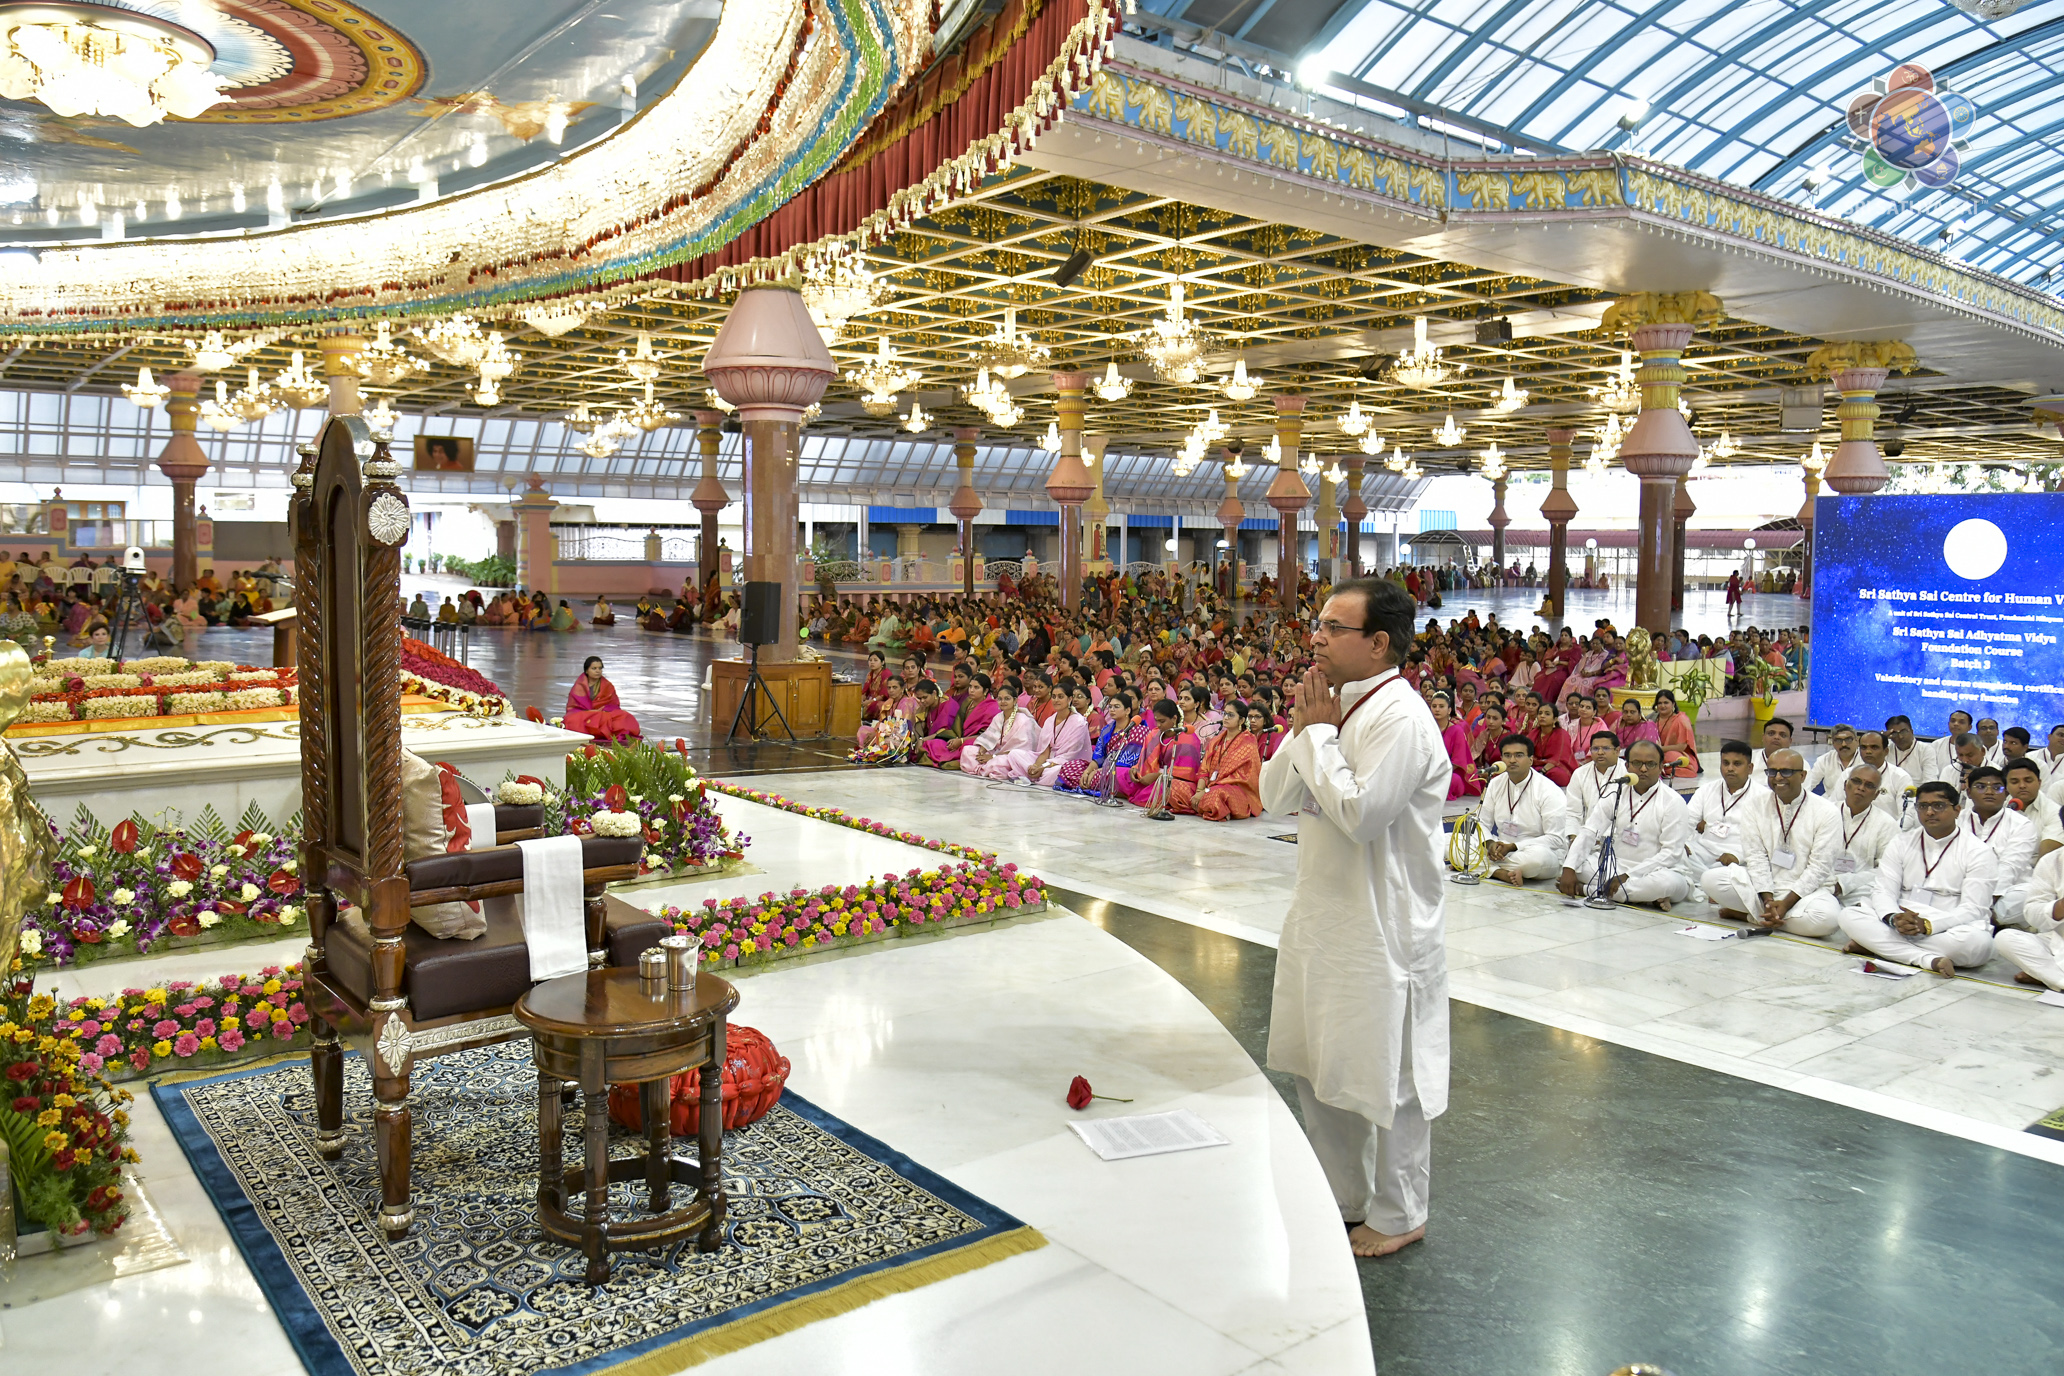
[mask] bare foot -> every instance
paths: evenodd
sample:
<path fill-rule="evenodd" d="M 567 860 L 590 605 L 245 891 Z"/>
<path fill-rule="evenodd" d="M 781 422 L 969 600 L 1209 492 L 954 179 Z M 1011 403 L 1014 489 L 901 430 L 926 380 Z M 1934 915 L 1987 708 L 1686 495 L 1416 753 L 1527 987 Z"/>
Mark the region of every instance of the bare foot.
<path fill-rule="evenodd" d="M 1524 882 L 1523 878 L 1516 869 L 1507 867 L 1493 870 L 1490 877 L 1515 887 L 1522 887 Z"/>
<path fill-rule="evenodd" d="M 1348 1238 L 1354 1255 L 1359 1258 L 1373 1258 L 1391 1255 L 1410 1244 L 1424 1239 L 1426 1232 L 1425 1224 L 1402 1235 L 1387 1235 L 1371 1228 L 1365 1224 L 1358 1224 L 1348 1231 Z"/>
<path fill-rule="evenodd" d="M 1872 954 L 1867 948 L 1855 942 L 1850 942 L 1843 948 L 1843 954 L 1868 957 Z"/>
<path fill-rule="evenodd" d="M 1749 914 L 1743 911 L 1722 907 L 1718 909 L 1718 916 L 1723 919 L 1735 921 L 1749 921 Z"/>
<path fill-rule="evenodd" d="M 1671 901 L 1667 899 L 1660 899 L 1655 902 L 1655 907 L 1660 911 L 1666 913 L 1671 911 Z"/>
<path fill-rule="evenodd" d="M 2046 987 L 2042 981 L 2024 972 L 2016 972 L 2015 982 L 2038 987 Z"/>
<path fill-rule="evenodd" d="M 1939 956 L 1930 962 L 1929 968 L 1940 976 L 1946 978 L 1955 977 L 1955 967 L 1952 959 L 1946 956 Z"/>

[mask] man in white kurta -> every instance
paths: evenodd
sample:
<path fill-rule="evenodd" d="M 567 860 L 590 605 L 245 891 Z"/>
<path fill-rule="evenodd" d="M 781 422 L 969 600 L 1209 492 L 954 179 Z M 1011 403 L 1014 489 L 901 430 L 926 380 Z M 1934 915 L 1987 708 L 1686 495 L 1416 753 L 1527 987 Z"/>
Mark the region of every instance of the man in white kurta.
<path fill-rule="evenodd" d="M 1740 824 L 1749 802 L 1767 789 L 1751 770 L 1751 752 L 1744 742 L 1730 740 L 1723 743 L 1719 756 L 1719 777 L 1705 781 L 1688 802 L 1691 835 L 1687 838 L 1688 867 L 1691 874 L 1702 874 L 1717 867 L 1738 865 L 1741 857 Z"/>
<path fill-rule="evenodd" d="M 1426 705 L 1396 671 L 1412 639 L 1412 600 L 1400 587 L 1377 579 L 1353 579 L 1337 584 L 1313 628 L 1314 669 L 1299 687 L 1292 734 L 1262 768 L 1260 792 L 1267 812 L 1298 817 L 1297 877 L 1278 947 L 1267 1063 L 1295 1077 L 1308 1137 L 1334 1192 L 1356 1256 L 1383 1256 L 1425 1236 L 1430 1182 L 1430 1121 L 1447 1106 L 1449 1045 L 1444 929 L 1445 872 L 1442 815 L 1452 768 Z"/>
<path fill-rule="evenodd" d="M 1956 967 L 1981 965 L 1991 953 L 1993 886 L 1998 867 L 1998 854 L 1958 825 L 1958 802 L 1952 786 L 1932 780 L 1919 786 L 1915 809 L 1920 826 L 1904 834 L 1887 849 L 1878 869 L 1871 899 L 1864 907 L 1844 908 L 1837 918 L 1855 953 L 1878 955 L 1894 961 L 1928 968 L 1945 977 L 1953 976 Z"/>
<path fill-rule="evenodd" d="M 1572 839 L 1613 780 L 1621 776 L 1617 739 L 1613 732 L 1599 731 L 1592 737 L 1586 762 L 1573 771 L 1566 792 L 1569 834 Z"/>
<path fill-rule="evenodd" d="M 1803 789 L 1807 771 L 1800 753 L 1790 748 L 1771 751 L 1766 758 L 1767 790 L 1739 810 L 1741 863 L 1716 867 L 1701 874 L 1699 886 L 1724 916 L 1805 936 L 1820 937 L 1833 933 L 1840 904 L 1832 890 L 1834 860 L 1838 849 L 1837 805 Z"/>
<path fill-rule="evenodd" d="M 1883 732 L 1861 732 L 1858 739 L 1858 748 L 1865 764 L 1876 770 L 1878 788 L 1873 806 L 1891 818 L 1895 826 L 1903 829 L 1911 812 L 1911 800 L 1908 793 L 1915 785 L 1915 780 L 1907 771 L 1892 762 L 1889 740 Z"/>
<path fill-rule="evenodd" d="M 1879 784 L 1878 771 L 1866 762 L 1850 772 L 1844 786 L 1844 800 L 1837 816 L 1841 844 L 1834 861 L 1832 887 L 1839 902 L 1847 908 L 1867 902 L 1874 888 L 1876 871 L 1888 847 L 1899 837 L 1901 831 L 1892 817 L 1876 806 Z"/>
<path fill-rule="evenodd" d="M 1981 765 L 1971 770 L 1966 780 L 1967 805 L 1960 816 L 1959 825 L 1996 852 L 1999 858 L 1994 883 L 1994 915 L 1997 923 L 2018 924 L 2026 898 L 2026 885 L 2034 863 L 2038 838 L 2036 823 L 2021 812 L 2006 806 L 2005 774 L 1993 767 Z"/>
<path fill-rule="evenodd" d="M 2027 887 L 2020 928 L 2002 928 L 1993 938 L 1994 951 L 2011 961 L 2027 976 L 2053 990 L 2064 991 L 2064 915 L 2064 849 L 2047 853 L 2035 866 Z"/>
<path fill-rule="evenodd" d="M 1494 864 L 1490 877 L 1518 887 L 1527 879 L 1548 877 L 1558 873 L 1568 846 L 1570 826 L 1565 792 L 1534 767 L 1534 747 L 1527 737 L 1512 734 L 1504 739 L 1500 752 L 1505 771 L 1485 784 L 1478 818 L 1485 832 L 1484 850 Z"/>
<path fill-rule="evenodd" d="M 2007 806 L 2020 812 L 2034 827 L 2036 835 L 2035 860 L 2044 855 L 2064 845 L 2064 809 L 2042 792 L 2043 776 L 2035 755 L 2028 755 L 2011 761 L 2004 769 L 2008 799 Z"/>
<path fill-rule="evenodd" d="M 1660 783 L 1661 751 L 1656 742 L 1636 741 L 1626 756 L 1630 783 L 1610 787 L 1575 836 L 1557 883 L 1564 895 L 1575 897 L 1581 887 L 1622 903 L 1653 903 L 1664 909 L 1688 896 L 1691 882 L 1685 872 L 1686 841 L 1690 833 L 1687 804 L 1674 790 Z M 1602 843 L 1609 838 L 1612 842 L 1611 869 L 1600 874 L 1605 854 Z"/>
<path fill-rule="evenodd" d="M 1838 806 L 1843 795 L 1843 785 L 1849 772 L 1863 762 L 1857 744 L 1857 736 L 1853 726 L 1837 725 L 1830 734 L 1830 749 L 1817 758 L 1810 767 L 1805 791 L 1826 797 L 1832 805 Z"/>

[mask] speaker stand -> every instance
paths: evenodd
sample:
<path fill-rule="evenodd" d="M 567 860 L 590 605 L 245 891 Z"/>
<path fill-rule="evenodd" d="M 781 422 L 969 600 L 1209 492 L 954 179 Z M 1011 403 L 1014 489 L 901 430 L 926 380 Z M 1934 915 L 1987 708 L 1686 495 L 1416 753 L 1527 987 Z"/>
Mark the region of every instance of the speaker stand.
<path fill-rule="evenodd" d="M 741 723 L 747 720 L 748 708 L 754 704 L 756 694 L 763 694 L 792 745 L 798 742 L 775 698 L 757 667 L 759 644 L 752 644 L 750 648 L 749 673 L 726 740 L 734 739 Z M 760 739 L 761 717 L 755 708 L 748 722 L 751 740 Z"/>

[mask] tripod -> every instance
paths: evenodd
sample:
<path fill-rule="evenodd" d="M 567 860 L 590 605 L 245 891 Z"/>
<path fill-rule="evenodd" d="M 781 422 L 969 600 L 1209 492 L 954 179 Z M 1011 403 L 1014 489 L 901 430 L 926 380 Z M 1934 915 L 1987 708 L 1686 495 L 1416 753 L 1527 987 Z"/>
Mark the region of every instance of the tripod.
<path fill-rule="evenodd" d="M 110 620 L 110 657 L 118 662 L 126 658 L 122 651 L 123 640 L 132 624 L 140 624 L 148 641 L 148 620 L 142 610 L 139 588 L 140 572 L 123 570 L 114 613 Z"/>
<path fill-rule="evenodd" d="M 791 744 L 796 743 L 797 739 L 757 666 L 759 644 L 750 645 L 749 673 L 726 740 L 734 739 L 742 722 L 747 720 L 748 708 L 753 705 L 756 693 L 763 694 Z M 753 710 L 748 724 L 751 738 L 757 740 L 760 736 L 761 719 L 758 710 Z"/>

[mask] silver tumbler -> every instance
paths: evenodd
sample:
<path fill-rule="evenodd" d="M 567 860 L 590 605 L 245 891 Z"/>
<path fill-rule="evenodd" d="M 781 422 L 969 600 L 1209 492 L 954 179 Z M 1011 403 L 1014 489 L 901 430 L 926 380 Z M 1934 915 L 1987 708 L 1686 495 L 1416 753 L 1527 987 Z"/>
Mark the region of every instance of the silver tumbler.
<path fill-rule="evenodd" d="M 665 991 L 667 984 L 667 954 L 656 946 L 641 953 L 638 967 L 641 980 L 641 990 L 648 996 L 656 996 Z"/>
<path fill-rule="evenodd" d="M 688 991 L 693 989 L 696 975 L 696 945 L 689 936 L 677 934 L 663 939 L 659 944 L 665 953 L 668 988 L 674 991 Z"/>

